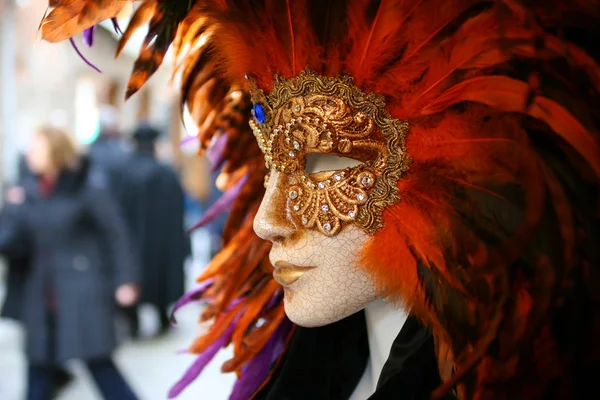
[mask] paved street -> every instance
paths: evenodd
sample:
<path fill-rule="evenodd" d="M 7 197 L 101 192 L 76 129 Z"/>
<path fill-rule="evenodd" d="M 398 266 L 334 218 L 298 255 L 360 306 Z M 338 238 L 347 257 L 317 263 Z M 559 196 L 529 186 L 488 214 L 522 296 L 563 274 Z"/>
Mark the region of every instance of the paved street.
<path fill-rule="evenodd" d="M 141 400 L 164 400 L 171 385 L 181 377 L 188 365 L 193 361 L 193 357 L 175 353 L 190 343 L 199 328 L 195 322 L 199 308 L 191 306 L 181 312 L 179 326 L 163 338 L 154 340 L 144 340 L 122 345 L 115 359 Z M 17 325 L 7 321 L 0 321 L 0 400 L 19 400 L 23 399 L 25 363 L 21 353 L 22 343 L 22 333 Z M 226 400 L 235 376 L 221 374 L 219 369 L 221 364 L 232 354 L 223 350 L 198 380 L 177 399 L 185 400 L 199 399 Z M 69 366 L 78 377 L 61 395 L 58 400 L 101 400 L 85 370 L 76 362 Z M 147 325 L 152 322 L 150 313 L 142 313 Z"/>

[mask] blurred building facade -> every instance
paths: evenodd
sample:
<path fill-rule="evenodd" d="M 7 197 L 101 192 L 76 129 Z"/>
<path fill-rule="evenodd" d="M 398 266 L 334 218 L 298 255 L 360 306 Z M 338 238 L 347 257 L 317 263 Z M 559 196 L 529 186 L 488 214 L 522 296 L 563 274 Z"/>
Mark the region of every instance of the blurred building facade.
<path fill-rule="evenodd" d="M 37 125 L 50 123 L 65 127 L 84 145 L 93 139 L 97 129 L 100 108 L 103 103 L 112 103 L 120 109 L 120 126 L 123 133 L 129 133 L 142 117 L 175 137 L 173 143 L 178 142 L 178 137 L 181 133 L 177 114 L 178 104 L 174 90 L 167 84 L 170 76 L 169 65 L 165 64 L 151 80 L 145 89 L 145 93 L 135 96 L 126 103 L 122 101 L 134 58 L 139 48 L 139 41 L 134 41 L 117 60 L 114 56 L 118 37 L 108 27 L 97 30 L 94 45 L 90 50 L 84 46 L 80 37 L 75 38 L 78 46 L 88 59 L 103 72 L 98 73 L 84 63 L 68 42 L 53 44 L 42 41 L 38 34 L 38 26 L 47 8 L 48 0 L 0 0 L 0 136 L 2 144 L 1 161 L 3 182 L 10 182 L 16 176 L 16 160 Z M 109 96 L 110 89 L 116 87 L 116 96 Z M 146 33 L 140 32 L 141 38 Z"/>

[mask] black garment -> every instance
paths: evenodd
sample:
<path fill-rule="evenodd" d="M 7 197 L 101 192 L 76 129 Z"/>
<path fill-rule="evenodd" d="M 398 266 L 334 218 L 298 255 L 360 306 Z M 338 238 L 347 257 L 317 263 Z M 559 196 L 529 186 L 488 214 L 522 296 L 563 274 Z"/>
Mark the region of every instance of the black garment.
<path fill-rule="evenodd" d="M 319 400 L 347 400 L 355 390 L 365 370 L 369 357 L 368 340 L 364 312 L 362 311 L 339 322 L 319 328 L 305 328 L 297 327 L 290 342 L 286 355 L 268 383 L 256 395 L 256 400 L 298 400 L 302 399 Z M 432 392 L 441 382 L 438 371 L 432 335 L 413 317 L 409 317 L 394 342 L 388 359 L 381 374 L 376 391 L 368 400 L 388 400 L 392 399 L 423 400 L 429 399 Z"/>
<path fill-rule="evenodd" d="M 396 398 L 401 398 L 407 400 L 428 400 L 431 394 L 442 382 L 439 375 L 433 337 L 413 316 L 409 316 L 406 321 L 392 346 L 389 357 L 384 366 L 378 382 L 376 391 L 368 400 L 386 400 Z"/>
<path fill-rule="evenodd" d="M 139 282 L 139 272 L 124 224 L 108 192 L 106 177 L 101 172 L 90 170 L 88 162 L 84 159 L 77 171 L 66 171 L 60 175 L 54 191 L 47 197 L 40 192 L 38 184 L 27 188 L 25 202 L 16 207 L 19 230 L 10 225 L 0 225 L 0 252 L 11 251 L 11 238 L 17 237 L 20 229 L 26 230 L 31 242 L 31 262 L 23 293 L 20 316 L 26 331 L 26 349 L 29 361 L 34 364 L 43 364 L 75 358 L 88 359 L 102 358 L 110 355 L 116 346 L 114 323 L 115 312 L 114 291 L 121 284 Z M 48 310 L 53 305 L 57 315 L 56 360 L 49 357 L 47 350 L 49 337 L 46 321 Z"/>
<path fill-rule="evenodd" d="M 186 232 L 184 222 L 184 195 L 176 173 L 169 167 L 157 161 L 152 152 L 139 150 L 134 152 L 129 162 L 130 182 L 126 196 L 125 209 L 131 233 L 142 266 L 142 281 L 141 302 L 153 304 L 162 311 L 182 296 L 184 291 L 184 262 L 190 251 L 189 237 Z"/>
<path fill-rule="evenodd" d="M 266 386 L 256 394 L 255 400 L 347 400 L 354 391 L 365 370 L 369 356 L 368 341 L 364 312 L 362 311 L 333 324 L 316 328 L 307 328 L 297 327 L 290 342 L 286 355 Z"/>

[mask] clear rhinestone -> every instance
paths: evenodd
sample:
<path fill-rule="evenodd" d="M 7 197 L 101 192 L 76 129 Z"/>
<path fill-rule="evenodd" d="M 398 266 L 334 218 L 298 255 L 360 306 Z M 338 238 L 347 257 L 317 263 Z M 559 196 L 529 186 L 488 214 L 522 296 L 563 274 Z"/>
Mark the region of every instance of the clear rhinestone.
<path fill-rule="evenodd" d="M 299 105 L 295 105 L 294 107 L 294 111 L 296 112 L 300 112 L 300 108 L 301 109 Z"/>
<path fill-rule="evenodd" d="M 372 185 L 373 181 L 371 177 L 369 176 L 363 176 L 361 180 L 361 184 L 366 187 L 370 187 Z"/>
<path fill-rule="evenodd" d="M 320 182 L 318 185 L 318 186 L 320 189 L 324 189 L 325 188 L 325 184 L 324 182 Z"/>
<path fill-rule="evenodd" d="M 308 221 L 309 220 L 305 217 L 303 217 L 302 220 L 303 225 L 307 225 Z"/>
<path fill-rule="evenodd" d="M 300 206 L 299 204 L 295 204 L 293 207 L 294 211 L 299 211 L 300 207 Z"/>
<path fill-rule="evenodd" d="M 342 178 L 340 174 L 336 174 L 335 173 L 334 178 L 336 181 L 341 181 Z"/>
<path fill-rule="evenodd" d="M 298 197 L 298 192 L 295 190 L 293 190 L 289 192 L 289 197 L 293 200 L 297 199 Z"/>
<path fill-rule="evenodd" d="M 356 212 L 352 210 L 353 211 L 349 211 L 348 213 L 348 217 L 352 218 L 353 220 L 356 216 Z"/>
<path fill-rule="evenodd" d="M 325 223 L 323 226 L 323 230 L 327 233 L 329 233 L 330 232 L 332 228 L 330 223 Z"/>
<path fill-rule="evenodd" d="M 296 150 L 299 150 L 300 149 L 300 145 L 299 142 L 295 141 L 294 140 L 293 145 Z"/>
<path fill-rule="evenodd" d="M 288 154 L 289 154 L 289 156 L 293 158 L 294 156 L 295 158 L 295 153 L 294 152 L 290 150 Z"/>
<path fill-rule="evenodd" d="M 329 211 L 329 206 L 326 204 L 325 204 L 321 206 L 321 210 L 326 213 Z"/>
<path fill-rule="evenodd" d="M 357 198 L 359 201 L 363 201 L 365 199 L 365 195 L 361 193 L 360 192 L 357 196 Z"/>

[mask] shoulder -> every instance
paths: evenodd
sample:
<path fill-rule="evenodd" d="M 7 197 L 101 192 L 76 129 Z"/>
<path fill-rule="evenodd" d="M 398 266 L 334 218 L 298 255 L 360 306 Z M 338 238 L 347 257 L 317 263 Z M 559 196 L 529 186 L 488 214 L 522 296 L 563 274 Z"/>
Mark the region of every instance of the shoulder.
<path fill-rule="evenodd" d="M 109 190 L 109 178 L 108 173 L 105 168 L 103 168 L 97 165 L 93 165 L 88 168 L 86 183 L 86 188 L 93 191 L 104 190 Z"/>
<path fill-rule="evenodd" d="M 174 168 L 170 165 L 166 163 L 162 162 L 157 162 L 156 167 L 158 173 L 167 178 L 175 179 L 177 180 L 178 179 L 178 175 Z"/>
<path fill-rule="evenodd" d="M 157 163 L 154 176 L 156 181 L 160 182 L 163 187 L 172 189 L 176 187 L 180 186 L 180 180 L 178 175 L 174 168 L 167 164 Z"/>

